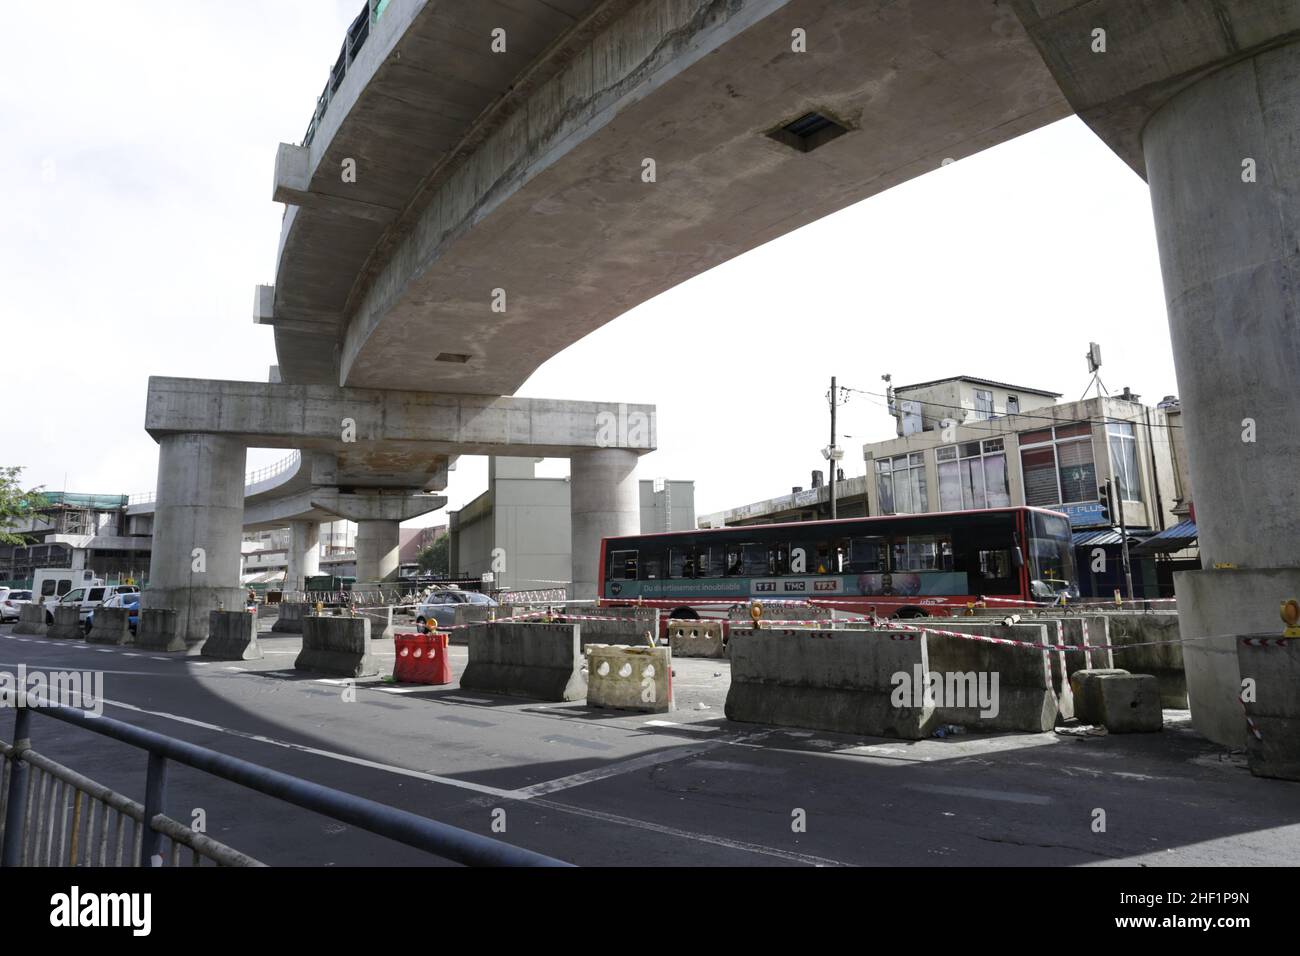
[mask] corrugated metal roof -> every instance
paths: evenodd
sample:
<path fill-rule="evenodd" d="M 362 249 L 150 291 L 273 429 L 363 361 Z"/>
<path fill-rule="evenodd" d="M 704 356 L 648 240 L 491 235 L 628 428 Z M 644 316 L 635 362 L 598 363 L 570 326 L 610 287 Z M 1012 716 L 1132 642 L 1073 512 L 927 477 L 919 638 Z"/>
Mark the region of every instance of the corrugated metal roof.
<path fill-rule="evenodd" d="M 1170 553 L 1183 550 L 1195 543 L 1198 537 L 1197 527 L 1194 521 L 1188 520 L 1163 531 L 1146 540 L 1134 550 L 1141 553 Z"/>
<path fill-rule="evenodd" d="M 1072 537 L 1073 547 L 1080 547 L 1102 545 L 1116 545 L 1121 544 L 1123 539 L 1120 531 L 1116 527 L 1075 532 Z M 1131 551 L 1134 547 L 1133 542 L 1142 540 L 1145 533 L 1129 530 L 1128 535 Z"/>

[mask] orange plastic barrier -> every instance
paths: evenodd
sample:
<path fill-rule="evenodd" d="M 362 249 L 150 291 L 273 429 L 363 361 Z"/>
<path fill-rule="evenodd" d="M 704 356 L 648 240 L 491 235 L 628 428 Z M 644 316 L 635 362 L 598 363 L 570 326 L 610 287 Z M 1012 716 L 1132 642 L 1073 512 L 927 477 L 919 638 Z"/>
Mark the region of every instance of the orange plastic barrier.
<path fill-rule="evenodd" d="M 394 634 L 396 657 L 393 679 L 401 683 L 440 685 L 450 684 L 452 680 L 448 649 L 448 634 L 444 633 L 427 634 Z"/>

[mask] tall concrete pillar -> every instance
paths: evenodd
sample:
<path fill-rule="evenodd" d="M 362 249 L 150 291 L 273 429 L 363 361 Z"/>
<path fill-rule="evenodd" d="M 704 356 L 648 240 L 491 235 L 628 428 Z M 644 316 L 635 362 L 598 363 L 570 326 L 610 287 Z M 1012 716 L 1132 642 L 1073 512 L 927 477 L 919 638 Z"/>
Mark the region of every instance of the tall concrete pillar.
<path fill-rule="evenodd" d="M 400 564 L 400 523 L 446 506 L 446 496 L 392 491 L 368 494 L 345 494 L 331 489 L 318 489 L 312 493 L 311 506 L 354 522 L 359 526 L 356 537 L 357 583 L 375 583 L 396 578 Z"/>
<path fill-rule="evenodd" d="M 288 551 L 285 590 L 304 590 L 306 578 L 319 574 L 320 560 L 319 554 L 320 534 L 320 524 L 315 521 L 292 521 L 290 525 L 290 539 Z"/>
<path fill-rule="evenodd" d="M 1175 575 L 1188 683 L 1193 722 L 1202 733 L 1223 745 L 1241 747 L 1245 740 L 1235 635 L 1279 630 L 1278 602 L 1300 594 L 1300 306 L 1300 44 L 1292 43 L 1220 69 L 1179 93 L 1152 117 L 1143 135 L 1180 394 L 1203 570 Z"/>
<path fill-rule="evenodd" d="M 357 522 L 356 549 L 357 583 L 371 583 L 385 581 L 396 578 L 399 570 L 400 522 L 393 520 L 362 520 Z"/>
<path fill-rule="evenodd" d="M 244 608 L 246 593 L 240 579 L 246 448 L 238 439 L 202 434 L 166 435 L 159 440 L 159 465 L 149 583 L 142 596 L 143 607 L 176 609 L 178 635 L 192 648 L 208 638 L 208 612 L 222 606 L 229 611 Z"/>
<path fill-rule="evenodd" d="M 571 458 L 570 495 L 571 499 L 572 583 L 571 598 L 587 600 L 596 596 L 602 537 L 639 534 L 639 507 L 638 486 L 633 474 L 639 457 L 635 451 L 617 448 L 606 448 L 577 452 Z"/>

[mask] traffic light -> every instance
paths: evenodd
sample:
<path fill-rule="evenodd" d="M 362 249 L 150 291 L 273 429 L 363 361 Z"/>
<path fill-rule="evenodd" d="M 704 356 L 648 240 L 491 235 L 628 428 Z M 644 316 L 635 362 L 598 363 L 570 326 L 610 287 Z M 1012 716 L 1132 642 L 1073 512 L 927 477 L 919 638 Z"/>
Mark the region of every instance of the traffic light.
<path fill-rule="evenodd" d="M 1098 499 L 1101 507 L 1100 516 L 1102 523 L 1110 526 L 1113 522 L 1112 516 L 1113 512 L 1113 495 L 1111 482 L 1108 480 L 1098 488 Z"/>

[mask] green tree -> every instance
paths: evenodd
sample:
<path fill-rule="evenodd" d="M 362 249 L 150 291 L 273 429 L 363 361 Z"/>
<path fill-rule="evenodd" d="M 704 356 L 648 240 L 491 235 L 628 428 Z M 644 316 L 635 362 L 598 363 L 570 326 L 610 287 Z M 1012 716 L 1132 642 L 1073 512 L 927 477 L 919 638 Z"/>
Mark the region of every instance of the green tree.
<path fill-rule="evenodd" d="M 24 491 L 18 479 L 23 469 L 16 466 L 0 467 L 0 543 L 15 545 L 24 545 L 28 540 L 22 535 L 4 530 L 14 524 L 14 519 L 24 518 L 48 504 L 40 488 Z"/>
<path fill-rule="evenodd" d="M 430 545 L 420 551 L 417 556 L 420 572 L 445 577 L 449 575 L 449 535 L 443 534 Z"/>

